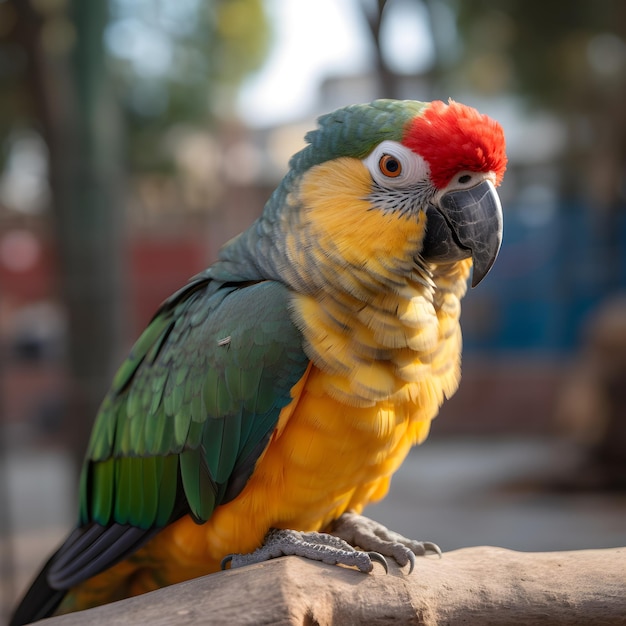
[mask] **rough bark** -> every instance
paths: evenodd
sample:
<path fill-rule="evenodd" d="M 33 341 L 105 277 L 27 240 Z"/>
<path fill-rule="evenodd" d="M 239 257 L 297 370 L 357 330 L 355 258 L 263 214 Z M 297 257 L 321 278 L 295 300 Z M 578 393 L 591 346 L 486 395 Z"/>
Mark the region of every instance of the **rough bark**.
<path fill-rule="evenodd" d="M 209 624 L 283 625 L 384 624 L 442 625 L 479 624 L 483 626 L 515 624 L 548 624 L 559 626 L 582 624 L 601 626 L 624 624 L 626 617 L 626 548 L 545 553 L 522 553 L 494 547 L 477 547 L 445 553 L 442 559 L 434 557 L 419 558 L 415 570 L 411 575 L 392 564 L 388 575 L 377 564 L 372 574 L 288 557 L 240 569 L 223 572 L 170 587 L 142 596 L 83 612 L 42 621 L 42 626 L 109 625 L 194 626 Z"/>

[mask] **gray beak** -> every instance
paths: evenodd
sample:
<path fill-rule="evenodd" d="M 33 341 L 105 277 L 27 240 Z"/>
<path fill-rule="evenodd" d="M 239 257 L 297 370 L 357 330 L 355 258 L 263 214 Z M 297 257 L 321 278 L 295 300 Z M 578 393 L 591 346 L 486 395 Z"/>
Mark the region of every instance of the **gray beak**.
<path fill-rule="evenodd" d="M 448 192 L 442 196 L 438 207 L 432 204 L 426 209 L 427 221 L 427 230 L 424 241 L 422 255 L 425 260 L 431 262 L 450 262 L 472 257 L 473 261 L 472 287 L 476 287 L 490 270 L 498 254 L 502 240 L 503 224 L 502 210 L 499 198 L 494 186 L 490 181 L 486 180 L 472 188 Z"/>

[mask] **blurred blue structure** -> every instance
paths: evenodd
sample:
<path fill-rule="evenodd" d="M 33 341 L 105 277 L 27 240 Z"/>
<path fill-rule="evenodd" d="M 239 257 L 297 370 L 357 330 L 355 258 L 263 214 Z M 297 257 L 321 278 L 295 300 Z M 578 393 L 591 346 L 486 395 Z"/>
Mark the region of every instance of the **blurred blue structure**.
<path fill-rule="evenodd" d="M 545 354 L 567 354 L 575 349 L 580 339 L 581 327 L 589 313 L 605 298 L 620 290 L 626 290 L 626 212 L 614 213 L 609 226 L 605 215 L 601 219 L 586 207 L 573 203 L 560 203 L 557 209 L 539 221 L 530 220 L 519 205 L 506 208 L 504 240 L 500 255 L 489 276 L 480 287 L 480 293 L 470 293 L 463 305 L 465 352 L 527 352 Z"/>

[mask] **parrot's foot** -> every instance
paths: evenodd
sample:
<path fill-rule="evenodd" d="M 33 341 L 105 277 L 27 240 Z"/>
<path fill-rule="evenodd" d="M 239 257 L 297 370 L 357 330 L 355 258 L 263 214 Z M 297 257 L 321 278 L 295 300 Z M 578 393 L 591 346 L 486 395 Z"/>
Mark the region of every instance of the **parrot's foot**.
<path fill-rule="evenodd" d="M 221 566 L 223 570 L 229 562 L 231 569 L 262 562 L 274 558 L 291 555 L 299 556 L 333 565 L 340 564 L 357 567 L 362 572 L 370 572 L 373 568 L 373 563 L 378 561 L 388 572 L 388 567 L 384 556 L 375 552 L 364 552 L 356 549 L 340 538 L 329 534 L 316 532 L 304 532 L 281 529 L 271 529 L 266 536 L 263 544 L 260 548 L 249 554 L 233 554 L 226 556 L 222 561 Z"/>
<path fill-rule="evenodd" d="M 430 551 L 441 556 L 441 551 L 436 544 L 409 539 L 368 518 L 355 513 L 345 513 L 332 523 L 331 534 L 278 529 L 271 529 L 266 536 L 263 544 L 260 548 L 249 554 L 232 554 L 225 557 L 221 564 L 222 570 L 230 563 L 231 569 L 262 562 L 274 558 L 291 555 L 299 556 L 333 565 L 339 564 L 356 567 L 361 571 L 366 573 L 372 571 L 375 562 L 380 563 L 388 573 L 388 566 L 385 557 L 391 557 L 402 567 L 409 563 L 409 574 L 413 571 L 415 564 L 415 556 L 421 556 Z"/>
<path fill-rule="evenodd" d="M 438 546 L 431 542 L 424 542 L 410 539 L 388 529 L 381 524 L 364 516 L 351 512 L 346 512 L 333 522 L 331 531 L 334 535 L 342 539 L 352 546 L 357 546 L 363 550 L 372 551 L 381 555 L 392 558 L 402 567 L 409 563 L 409 574 L 413 571 L 415 564 L 415 556 L 422 556 L 429 552 L 434 553 L 441 557 L 442 552 Z"/>

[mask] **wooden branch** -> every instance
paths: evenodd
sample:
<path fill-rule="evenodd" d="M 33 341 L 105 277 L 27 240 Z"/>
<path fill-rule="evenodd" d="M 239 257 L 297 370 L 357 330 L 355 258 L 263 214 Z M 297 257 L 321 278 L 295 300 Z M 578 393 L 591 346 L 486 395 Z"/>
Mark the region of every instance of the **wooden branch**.
<path fill-rule="evenodd" d="M 561 626 L 580 624 L 599 626 L 624 624 L 626 619 L 626 548 L 544 553 L 522 553 L 489 546 L 446 552 L 441 559 L 431 556 L 418 559 L 415 571 L 410 575 L 391 564 L 388 575 L 376 564 L 373 574 L 363 574 L 354 570 L 288 557 L 236 570 L 222 572 L 85 612 L 44 620 L 42 626 L 108 625 L 195 626 L 210 624 L 260 625 L 407 624 L 428 626 L 534 624 Z"/>

